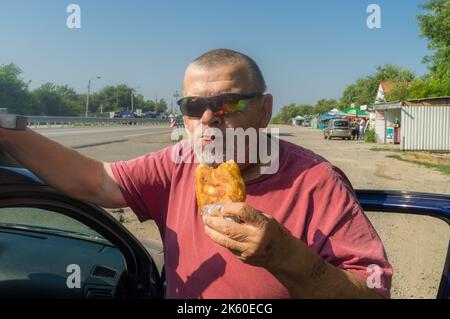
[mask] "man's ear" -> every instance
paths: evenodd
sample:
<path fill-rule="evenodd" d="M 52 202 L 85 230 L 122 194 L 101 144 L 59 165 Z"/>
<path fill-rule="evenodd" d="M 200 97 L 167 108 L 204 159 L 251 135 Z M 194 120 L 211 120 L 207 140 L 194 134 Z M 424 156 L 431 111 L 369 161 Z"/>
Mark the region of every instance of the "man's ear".
<path fill-rule="evenodd" d="M 266 94 L 262 97 L 262 101 L 261 116 L 260 123 L 262 128 L 266 128 L 269 124 L 272 116 L 273 102 L 273 96 L 270 94 Z"/>

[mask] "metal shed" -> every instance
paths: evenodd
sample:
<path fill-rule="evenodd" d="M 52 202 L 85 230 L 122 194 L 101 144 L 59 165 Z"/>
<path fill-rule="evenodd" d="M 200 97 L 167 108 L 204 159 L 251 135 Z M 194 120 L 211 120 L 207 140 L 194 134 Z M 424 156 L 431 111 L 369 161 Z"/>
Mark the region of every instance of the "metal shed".
<path fill-rule="evenodd" d="M 378 104 L 373 105 L 376 112 L 375 129 L 377 137 L 377 141 L 381 143 L 396 142 L 400 144 L 401 151 L 435 151 L 450 152 L 450 97 L 442 97 L 436 98 L 409 100 L 398 102 Z"/>

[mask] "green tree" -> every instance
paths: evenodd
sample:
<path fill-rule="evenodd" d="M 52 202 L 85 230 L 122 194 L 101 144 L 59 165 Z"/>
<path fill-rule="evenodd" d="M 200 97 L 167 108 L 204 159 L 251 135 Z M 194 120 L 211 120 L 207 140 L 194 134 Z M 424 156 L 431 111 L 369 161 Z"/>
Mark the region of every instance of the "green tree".
<path fill-rule="evenodd" d="M 392 87 L 388 93 L 386 94 L 385 98 L 387 102 L 396 101 L 400 101 L 409 98 L 410 92 L 410 82 L 408 85 L 399 83 L 399 85 Z M 413 84 L 415 80 L 414 79 Z"/>
<path fill-rule="evenodd" d="M 79 116 L 83 111 L 83 104 L 78 94 L 71 88 L 66 85 L 64 86 L 58 86 L 52 83 L 46 83 L 31 92 L 32 99 L 33 113 L 38 115 L 57 116 Z"/>
<path fill-rule="evenodd" d="M 143 95 L 141 94 L 135 94 L 133 100 L 133 106 L 135 110 L 138 109 L 144 110 L 145 104 L 145 100 Z"/>
<path fill-rule="evenodd" d="M 305 116 L 313 114 L 314 109 L 312 105 L 304 104 L 300 105 L 290 104 L 291 105 L 283 106 L 275 117 L 273 117 L 271 122 L 274 124 L 289 124 L 291 121 L 291 119 L 297 116 Z"/>
<path fill-rule="evenodd" d="M 399 100 L 407 98 L 421 98 L 442 96 L 446 96 L 450 95 L 450 6 L 450 0 L 430 0 L 420 6 L 427 13 L 419 14 L 417 17 L 422 37 L 428 38 L 428 48 L 434 52 L 433 55 L 424 57 L 423 62 L 428 64 L 429 68 L 429 73 L 419 78 L 416 78 L 409 87 L 397 87 L 390 92 L 389 96 L 389 100 Z"/>
<path fill-rule="evenodd" d="M 333 99 L 320 99 L 316 104 L 313 109 L 313 113 L 316 114 L 322 114 L 327 112 L 335 108 L 339 105 L 339 102 L 337 100 Z"/>
<path fill-rule="evenodd" d="M 131 109 L 131 94 L 134 89 L 125 84 L 120 84 L 115 86 L 106 86 L 96 93 L 92 95 L 91 99 L 92 103 L 90 103 L 90 111 L 95 112 L 99 112 L 101 104 L 103 112 L 122 111 L 129 109 Z M 137 103 L 140 103 L 138 97 Z M 138 107 L 134 106 L 134 108 L 140 108 Z"/>
<path fill-rule="evenodd" d="M 366 105 L 373 104 L 380 84 L 382 82 L 399 82 L 401 83 L 410 82 L 416 77 L 409 69 L 388 64 L 384 66 L 377 66 L 375 73 L 362 78 L 358 78 L 355 83 L 351 84 L 345 88 L 341 98 L 341 103 L 350 106 L 350 104 L 354 103 L 358 105 Z"/>
<path fill-rule="evenodd" d="M 27 115 L 65 116 L 84 115 L 87 97 L 86 93 L 79 94 L 67 85 L 57 85 L 49 82 L 44 84 L 30 92 L 28 88 L 28 84 L 21 79 L 22 70 L 12 63 L 7 65 L 0 65 L 0 108 L 8 108 L 9 112 Z M 167 103 L 163 98 L 157 101 L 149 100 L 145 100 L 144 96 L 138 93 L 131 87 L 125 84 L 104 86 L 100 91 L 91 93 L 89 99 L 89 112 L 92 113 L 131 110 L 132 103 L 134 110 L 141 109 L 145 112 L 151 111 L 161 113 L 167 113 L 168 109 Z"/>
<path fill-rule="evenodd" d="M 144 112 L 159 110 L 163 112 L 167 109 L 166 101 L 162 100 L 156 102 L 152 100 L 145 100 L 144 96 L 138 93 L 131 87 L 125 84 L 118 84 L 120 85 L 113 86 L 109 85 L 104 87 L 99 91 L 91 96 L 90 110 L 93 112 L 99 112 L 100 108 L 104 112 L 114 112 L 127 110 L 131 110 L 131 97 L 133 93 L 133 110 L 141 109 Z M 82 98 L 85 99 L 85 94 Z"/>
<path fill-rule="evenodd" d="M 275 117 L 273 117 L 272 122 L 274 124 L 288 124 L 291 120 L 293 117 L 297 116 L 297 108 L 295 104 L 291 104 L 282 107 Z"/>
<path fill-rule="evenodd" d="M 448 91 L 448 87 L 444 86 L 442 81 L 431 77 L 430 75 L 426 75 L 419 78 L 414 81 L 411 87 L 408 88 L 408 98 L 423 98 L 430 97 L 447 96 L 450 94 Z"/>
<path fill-rule="evenodd" d="M 425 97 L 450 95 L 450 0 L 430 0 L 420 6 L 427 12 L 417 16 L 422 37 L 426 37 L 429 41 L 427 47 L 435 53 L 433 55 L 424 57 L 424 62 L 429 65 L 430 74 L 425 76 L 411 87 L 411 92 L 410 97 Z"/>
<path fill-rule="evenodd" d="M 341 104 L 346 106 L 346 107 L 350 106 L 350 104 L 354 103 L 357 98 L 358 97 L 362 95 L 361 90 L 362 85 L 358 85 L 356 83 L 348 85 L 345 89 L 340 100 Z M 363 81 L 362 77 L 356 81 Z"/>
<path fill-rule="evenodd" d="M 158 113 L 162 114 L 166 112 L 167 110 L 167 104 L 165 100 L 164 99 L 160 99 L 156 104 L 155 107 L 155 111 Z"/>
<path fill-rule="evenodd" d="M 22 72 L 19 67 L 18 67 L 12 63 L 7 65 L 0 65 L 0 108 L 8 108 L 9 113 L 15 113 L 27 115 L 32 114 L 31 98 L 28 89 L 28 83 L 25 83 L 20 77 Z"/>
<path fill-rule="evenodd" d="M 314 108 L 312 105 L 306 104 L 302 104 L 297 106 L 298 111 L 296 117 L 297 115 L 304 116 L 308 116 L 314 114 Z"/>
<path fill-rule="evenodd" d="M 156 108 L 156 102 L 152 100 L 148 100 L 144 102 L 143 111 L 146 112 L 150 112 L 148 111 L 155 112 Z"/>

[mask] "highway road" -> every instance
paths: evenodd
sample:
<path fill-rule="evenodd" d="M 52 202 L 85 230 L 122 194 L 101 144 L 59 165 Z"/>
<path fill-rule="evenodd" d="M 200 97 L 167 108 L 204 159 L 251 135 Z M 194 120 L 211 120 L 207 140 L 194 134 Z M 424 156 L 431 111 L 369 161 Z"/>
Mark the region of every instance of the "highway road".
<path fill-rule="evenodd" d="M 66 128 L 43 128 L 33 129 L 37 132 L 67 146 L 79 149 L 88 147 L 113 143 L 125 142 L 137 137 L 148 137 L 158 135 L 170 135 L 172 129 L 168 126 L 117 126 L 115 127 L 88 127 Z"/>

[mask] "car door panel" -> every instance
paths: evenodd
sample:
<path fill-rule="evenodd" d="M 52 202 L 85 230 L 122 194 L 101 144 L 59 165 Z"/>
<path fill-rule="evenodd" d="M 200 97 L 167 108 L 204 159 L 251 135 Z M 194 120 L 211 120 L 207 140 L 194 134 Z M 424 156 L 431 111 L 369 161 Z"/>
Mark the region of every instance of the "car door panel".
<path fill-rule="evenodd" d="M 417 193 L 412 192 L 390 191 L 364 190 L 357 190 L 356 194 L 363 209 L 367 212 L 380 212 L 392 214 L 398 213 L 419 215 L 435 217 L 444 221 L 450 226 L 450 196 L 441 194 Z M 446 245 L 447 249 L 445 261 L 437 294 L 438 299 L 450 299 L 450 242 Z M 420 228 L 416 230 L 420 233 Z"/>

